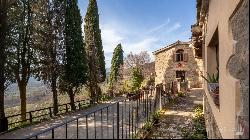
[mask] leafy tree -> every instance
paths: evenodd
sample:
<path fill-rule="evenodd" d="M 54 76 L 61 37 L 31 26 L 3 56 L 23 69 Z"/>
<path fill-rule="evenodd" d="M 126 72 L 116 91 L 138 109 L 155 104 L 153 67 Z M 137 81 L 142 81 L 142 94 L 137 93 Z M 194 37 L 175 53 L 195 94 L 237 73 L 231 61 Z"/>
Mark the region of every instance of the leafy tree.
<path fill-rule="evenodd" d="M 111 89 L 112 90 L 114 86 L 114 85 L 117 81 L 120 76 L 121 78 L 121 72 L 119 71 L 121 67 L 123 64 L 123 52 L 121 44 L 118 44 L 113 53 L 113 55 L 111 63 L 111 69 L 109 79 L 109 89 Z"/>
<path fill-rule="evenodd" d="M 101 37 L 101 31 L 99 27 L 99 17 L 97 4 L 96 0 L 89 0 L 89 3 L 85 17 L 85 24 L 84 28 L 85 36 L 86 50 L 88 62 L 88 66 L 90 70 L 89 73 L 87 86 L 90 92 L 90 96 L 92 100 L 91 103 L 98 102 L 98 99 L 101 93 L 100 86 L 99 88 L 98 83 L 104 82 L 106 77 L 105 60 L 104 54 Z"/>
<path fill-rule="evenodd" d="M 141 86 L 142 83 L 144 79 L 142 71 L 143 70 L 139 67 L 136 67 L 132 68 L 132 90 L 138 90 Z"/>
<path fill-rule="evenodd" d="M 36 76 L 39 80 L 42 79 L 46 85 L 50 86 L 50 87 L 53 94 L 53 105 L 54 111 L 52 112 L 56 115 L 58 112 L 57 86 L 57 83 L 60 72 L 62 72 L 62 59 L 65 52 L 64 37 L 63 33 L 64 31 L 65 6 L 65 5 L 64 1 L 60 0 L 54 0 L 50 1 L 46 0 L 40 0 L 38 4 L 40 5 L 36 7 L 38 7 L 37 10 L 39 12 L 35 13 L 40 17 L 36 25 L 39 25 L 36 30 L 40 32 L 38 32 L 38 37 L 36 38 L 41 38 L 37 48 L 39 49 L 38 57 L 39 59 L 39 63 L 36 68 L 35 72 Z"/>
<path fill-rule="evenodd" d="M 7 63 L 13 72 L 14 76 L 19 88 L 21 103 L 21 111 L 22 117 L 21 115 L 22 120 L 26 120 L 26 90 L 27 84 L 31 75 L 36 62 L 34 42 L 36 42 L 36 40 L 34 36 L 34 30 L 33 18 L 36 18 L 34 14 L 33 13 L 34 9 L 32 6 L 35 2 L 31 0 L 18 0 L 16 1 L 16 5 L 14 8 L 10 8 L 8 11 L 8 19 L 9 27 L 7 39 L 8 41 L 8 51 L 7 49 L 8 54 Z"/>
<path fill-rule="evenodd" d="M 72 110 L 75 110 L 74 98 L 76 93 L 79 92 L 79 91 L 83 84 L 85 84 L 87 79 L 87 68 L 88 68 L 86 64 L 86 54 L 83 41 L 82 31 L 81 26 L 82 22 L 81 18 L 80 11 L 77 4 L 77 0 L 66 0 L 66 6 L 65 27 L 65 41 L 66 49 L 64 69 L 63 74 L 60 80 L 60 89 L 63 91 L 67 92 L 69 96 Z"/>
<path fill-rule="evenodd" d="M 7 20 L 8 22 L 7 10 L 14 5 L 15 1 L 11 0 L 0 0 L 0 59 L 1 57 L 0 62 L 0 132 L 5 131 L 8 129 L 8 122 L 6 116 L 5 118 L 4 105 L 4 96 L 5 90 L 9 84 L 9 83 L 13 81 L 13 77 L 10 77 L 10 72 L 8 68 L 7 66 L 6 68 L 7 59 L 6 61 L 7 55 L 7 51 L 6 53 L 7 45 L 7 40 L 8 24 Z"/>
<path fill-rule="evenodd" d="M 2 127 L 7 120 L 5 117 L 4 106 L 4 102 L 5 80 L 5 74 L 4 76 L 5 70 L 6 57 L 5 53 L 6 41 L 7 23 L 7 2 L 5 1 L 0 1 L 0 36 L 0 71 L 0 132 L 4 131 L 4 129 L 7 129 Z"/>

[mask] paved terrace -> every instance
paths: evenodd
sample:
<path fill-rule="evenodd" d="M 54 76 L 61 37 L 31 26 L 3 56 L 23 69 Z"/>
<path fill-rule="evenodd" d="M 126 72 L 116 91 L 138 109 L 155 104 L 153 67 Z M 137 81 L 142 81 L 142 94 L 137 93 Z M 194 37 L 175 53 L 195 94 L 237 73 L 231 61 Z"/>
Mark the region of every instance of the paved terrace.
<path fill-rule="evenodd" d="M 91 139 L 96 138 L 98 139 L 103 138 L 107 139 L 117 138 L 117 103 L 111 106 L 95 113 L 90 114 L 87 118 L 85 117 L 78 119 L 78 130 L 77 129 L 77 122 L 76 120 L 66 125 L 62 125 L 54 130 L 54 138 L 59 139 L 66 139 L 66 126 L 67 128 L 67 139 L 75 139 L 78 137 L 80 139 Z M 146 112 L 153 112 L 153 100 L 152 100 L 155 96 L 154 92 L 152 97 L 148 94 L 149 103 L 150 103 L 146 108 L 145 102 L 141 102 L 137 103 L 136 101 L 130 101 L 126 100 L 126 102 L 120 102 L 119 107 L 119 138 L 127 138 L 132 137 L 131 130 L 135 131 L 142 127 L 142 122 L 146 121 Z M 1 135 L 0 139 L 22 139 L 57 125 L 82 115 L 88 114 L 94 110 L 97 110 L 109 105 L 110 103 L 103 103 L 90 108 L 72 113 L 71 114 L 63 115 L 60 117 L 54 118 L 48 121 L 43 122 L 36 125 L 33 125 L 23 128 Z M 38 138 L 52 138 L 52 131 L 40 134 Z M 139 106 L 138 113 L 139 114 L 136 120 L 136 111 L 135 109 L 137 105 Z M 111 102 L 111 103 L 126 98 L 117 98 Z M 131 112 L 133 107 L 134 112 L 133 117 Z M 132 122 L 135 127 L 132 128 Z M 148 111 L 145 111 L 147 107 Z M 79 135 L 77 136 L 77 130 Z"/>

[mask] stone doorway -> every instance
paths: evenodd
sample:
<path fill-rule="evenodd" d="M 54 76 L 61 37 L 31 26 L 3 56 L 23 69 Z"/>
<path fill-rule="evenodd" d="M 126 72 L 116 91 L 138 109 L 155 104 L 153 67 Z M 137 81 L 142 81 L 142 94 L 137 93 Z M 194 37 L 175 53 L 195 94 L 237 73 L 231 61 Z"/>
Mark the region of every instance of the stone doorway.
<path fill-rule="evenodd" d="M 176 71 L 176 78 L 178 82 L 184 82 L 185 81 L 185 77 L 186 73 L 185 71 Z"/>

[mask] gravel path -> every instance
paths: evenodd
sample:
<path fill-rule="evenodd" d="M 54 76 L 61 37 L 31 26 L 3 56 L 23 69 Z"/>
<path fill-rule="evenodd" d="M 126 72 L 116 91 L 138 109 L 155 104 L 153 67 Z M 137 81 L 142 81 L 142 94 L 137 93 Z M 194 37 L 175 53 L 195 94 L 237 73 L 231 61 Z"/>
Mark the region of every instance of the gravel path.
<path fill-rule="evenodd" d="M 177 97 L 175 101 L 169 104 L 163 108 L 163 112 L 160 118 L 158 125 L 157 125 L 153 127 L 151 132 L 148 137 L 148 138 L 153 139 L 183 139 L 181 130 L 184 128 L 188 130 L 191 130 L 192 124 L 192 119 L 194 115 L 194 109 L 195 105 L 200 104 L 202 104 L 203 100 L 203 89 L 192 89 L 190 93 L 189 94 L 188 92 L 186 97 Z"/>

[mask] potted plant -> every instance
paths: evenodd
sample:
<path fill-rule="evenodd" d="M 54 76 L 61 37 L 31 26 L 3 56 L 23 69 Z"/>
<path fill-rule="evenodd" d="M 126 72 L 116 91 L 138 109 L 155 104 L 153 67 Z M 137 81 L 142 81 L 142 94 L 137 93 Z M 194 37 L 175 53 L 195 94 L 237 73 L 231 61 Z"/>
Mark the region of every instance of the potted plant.
<path fill-rule="evenodd" d="M 207 71 L 207 78 L 202 75 L 200 76 L 203 78 L 207 81 L 208 85 L 209 92 L 214 92 L 219 86 L 218 79 L 219 81 L 219 75 L 218 71 L 215 75 L 213 72 L 212 77 Z"/>
<path fill-rule="evenodd" d="M 217 71 L 218 72 L 214 74 L 214 72 L 211 77 L 211 74 L 207 73 L 207 78 L 202 75 L 202 79 L 203 78 L 207 81 L 209 90 L 209 92 L 211 95 L 215 104 L 215 105 L 219 106 L 219 82 L 218 84 L 219 76 L 219 72 Z"/>

